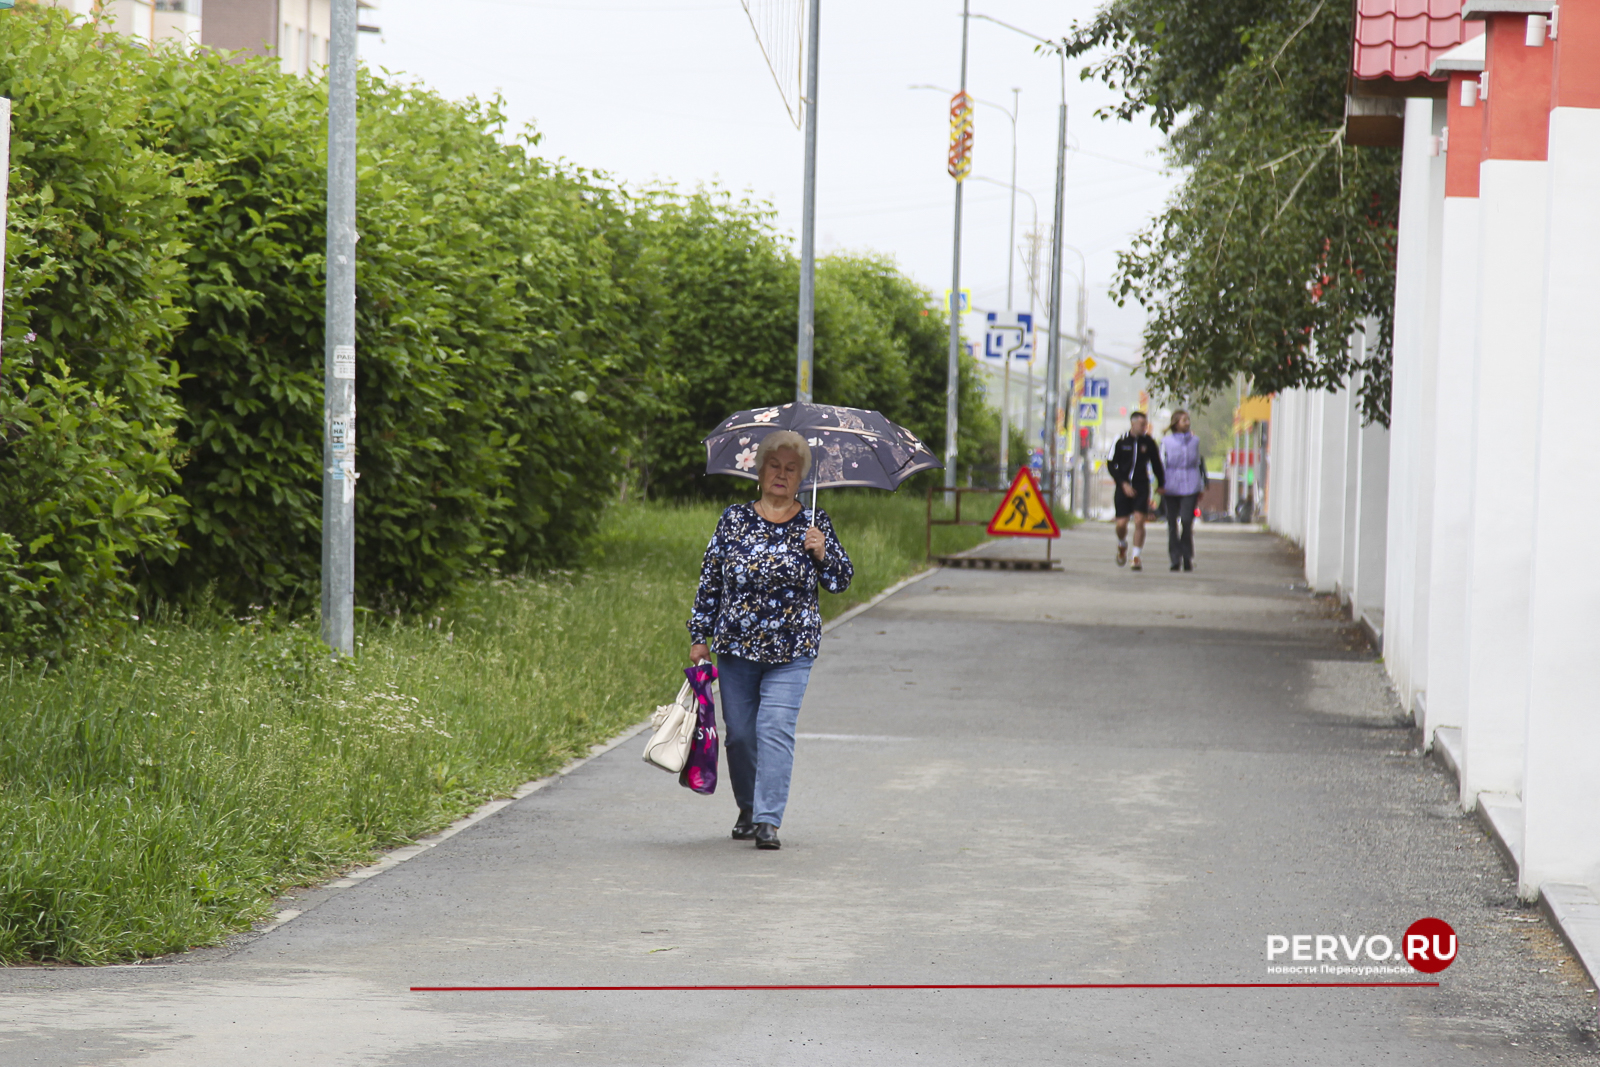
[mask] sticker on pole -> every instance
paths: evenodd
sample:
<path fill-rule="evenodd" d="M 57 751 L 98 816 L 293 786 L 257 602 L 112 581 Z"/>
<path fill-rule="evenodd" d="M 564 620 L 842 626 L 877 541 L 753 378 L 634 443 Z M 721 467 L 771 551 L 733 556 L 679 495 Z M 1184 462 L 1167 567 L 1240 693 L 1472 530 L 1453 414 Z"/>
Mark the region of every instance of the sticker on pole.
<path fill-rule="evenodd" d="M 354 380 L 356 375 L 356 356 L 355 347 L 351 345 L 335 345 L 333 356 L 333 363 L 334 379 L 339 380 Z"/>
<path fill-rule="evenodd" d="M 1019 471 L 987 528 L 988 534 L 998 536 L 1019 536 L 1059 538 L 1060 531 L 1052 513 L 1045 503 L 1042 494 L 1030 468 L 1024 466 Z"/>

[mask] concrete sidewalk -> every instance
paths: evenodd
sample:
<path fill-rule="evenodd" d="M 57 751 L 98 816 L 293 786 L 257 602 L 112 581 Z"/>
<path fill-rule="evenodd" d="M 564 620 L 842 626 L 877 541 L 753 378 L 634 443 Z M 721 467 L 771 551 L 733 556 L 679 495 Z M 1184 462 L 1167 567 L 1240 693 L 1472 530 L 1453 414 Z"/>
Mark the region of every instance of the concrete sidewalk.
<path fill-rule="evenodd" d="M 475 1064 L 1121 1064 L 1538 1064 L 1592 1059 L 1596 1001 L 1582 973 L 1534 910 L 1522 907 L 1483 833 L 1456 809 L 1447 777 L 1418 754 L 1361 635 L 1302 589 L 1290 550 L 1266 533 L 1201 528 L 1194 574 L 1116 569 L 1110 530 L 1095 523 L 1061 539 L 1061 572 L 945 571 L 917 583 L 830 634 L 807 697 L 783 852 L 765 853 L 727 839 L 732 799 L 695 797 L 641 762 L 632 741 L 400 866 L 351 889 L 306 894 L 301 917 L 267 934 L 160 965 L 107 969 L 14 969 L 0 973 L 0 1063 L 214 1065 Z M 545 985 L 1297 981 L 1266 970 L 1269 935 L 1399 936 L 1425 915 L 1451 922 L 1462 948 L 1438 989 L 981 990 L 508 993 L 411 994 L 410 985 Z"/>

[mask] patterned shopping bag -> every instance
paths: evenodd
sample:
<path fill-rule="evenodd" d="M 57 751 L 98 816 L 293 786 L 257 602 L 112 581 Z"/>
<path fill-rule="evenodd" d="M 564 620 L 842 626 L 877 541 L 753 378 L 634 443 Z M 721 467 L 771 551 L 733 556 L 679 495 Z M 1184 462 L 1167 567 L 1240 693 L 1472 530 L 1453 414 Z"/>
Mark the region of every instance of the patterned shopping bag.
<path fill-rule="evenodd" d="M 716 667 L 709 663 L 702 663 L 686 669 L 685 673 L 698 706 L 698 725 L 691 743 L 687 762 L 679 777 L 680 784 L 700 794 L 709 795 L 714 793 L 717 783 L 720 749 L 712 685 L 717 677 Z"/>

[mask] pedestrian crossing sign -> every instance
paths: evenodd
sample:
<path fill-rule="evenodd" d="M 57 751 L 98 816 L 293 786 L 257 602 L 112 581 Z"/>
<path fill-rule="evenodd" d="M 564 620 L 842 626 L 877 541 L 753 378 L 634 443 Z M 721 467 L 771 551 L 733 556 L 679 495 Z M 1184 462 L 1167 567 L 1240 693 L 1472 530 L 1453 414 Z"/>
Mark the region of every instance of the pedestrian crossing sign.
<path fill-rule="evenodd" d="M 1018 536 L 1056 538 L 1060 537 L 1060 530 L 1051 511 L 1045 503 L 1041 490 L 1029 467 L 1024 466 L 1019 471 L 987 527 L 987 532 L 994 536 Z"/>

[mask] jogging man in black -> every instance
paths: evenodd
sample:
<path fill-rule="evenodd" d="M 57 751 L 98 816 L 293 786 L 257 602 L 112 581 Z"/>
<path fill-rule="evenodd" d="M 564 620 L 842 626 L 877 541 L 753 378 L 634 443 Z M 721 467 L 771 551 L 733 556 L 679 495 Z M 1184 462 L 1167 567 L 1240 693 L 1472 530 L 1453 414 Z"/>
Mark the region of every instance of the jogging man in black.
<path fill-rule="evenodd" d="M 1114 501 L 1118 542 L 1116 561 L 1120 567 L 1127 562 L 1129 545 L 1127 534 L 1129 516 L 1133 518 L 1132 570 L 1142 570 L 1141 556 L 1145 538 L 1145 519 L 1150 507 L 1150 471 L 1153 467 L 1157 488 L 1164 488 L 1165 476 L 1158 443 L 1147 432 L 1147 418 L 1143 412 L 1135 412 L 1130 418 L 1130 431 L 1115 442 L 1107 462 L 1107 471 L 1115 482 Z"/>

